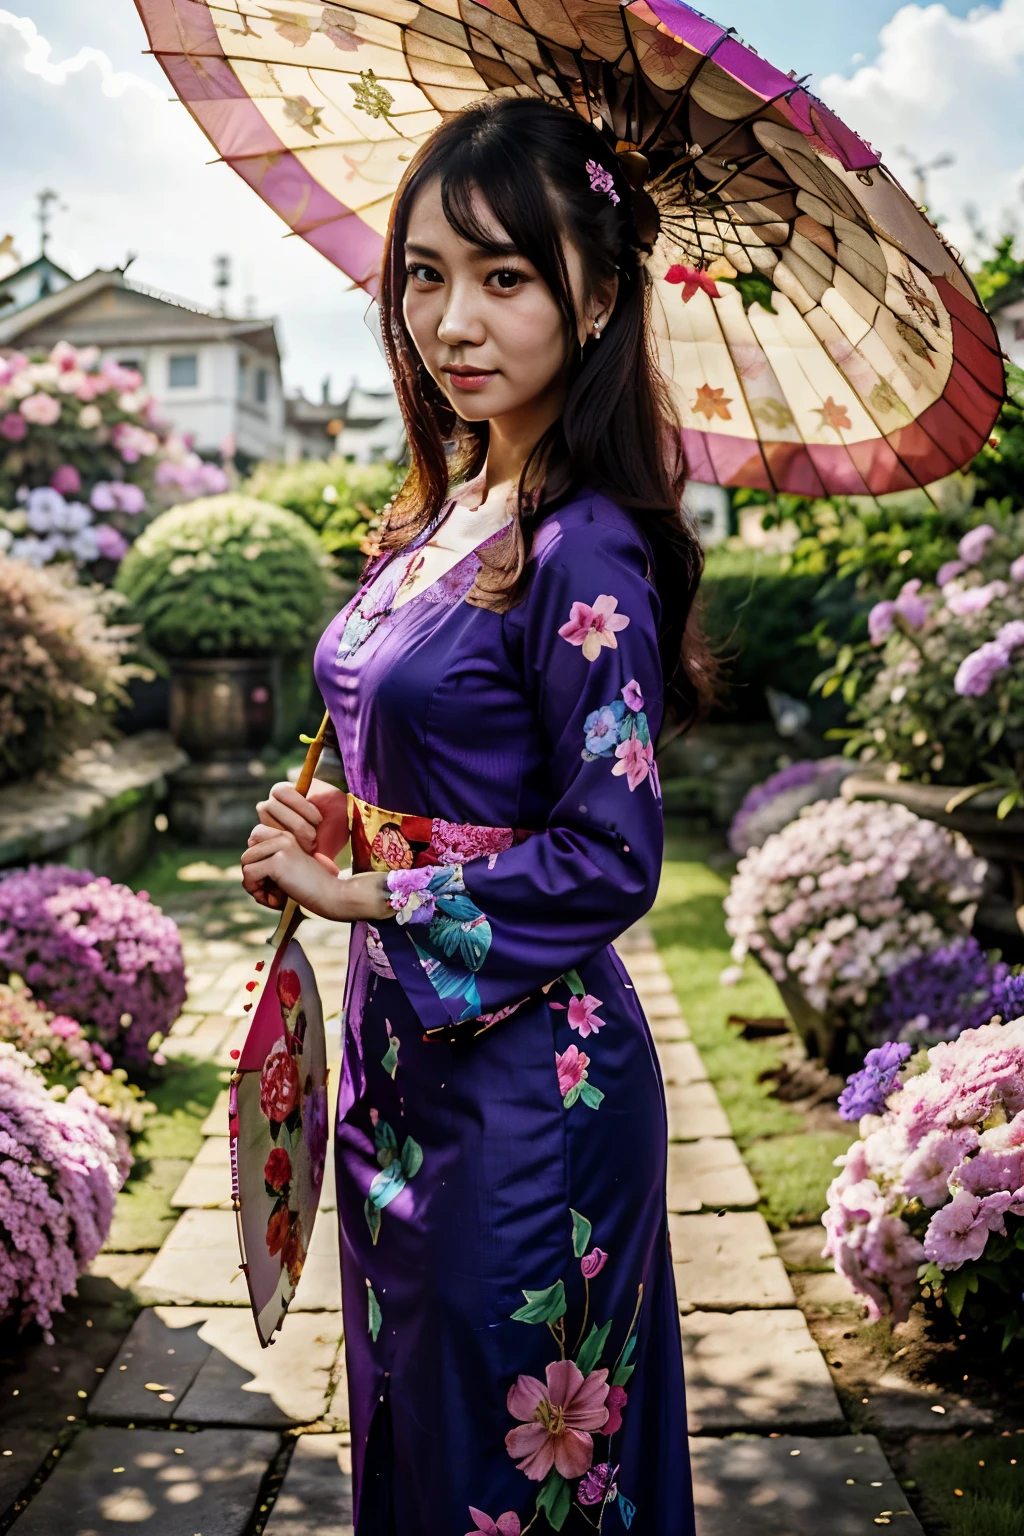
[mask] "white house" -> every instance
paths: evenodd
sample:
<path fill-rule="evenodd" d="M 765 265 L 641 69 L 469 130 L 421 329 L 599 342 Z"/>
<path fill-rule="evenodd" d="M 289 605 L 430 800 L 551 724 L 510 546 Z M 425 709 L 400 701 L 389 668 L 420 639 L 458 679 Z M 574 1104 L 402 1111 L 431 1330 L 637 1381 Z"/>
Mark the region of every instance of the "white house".
<path fill-rule="evenodd" d="M 1018 278 L 1009 282 L 988 301 L 987 307 L 995 319 L 1000 345 L 1010 361 L 1024 369 L 1024 279 Z"/>
<path fill-rule="evenodd" d="M 237 319 L 211 313 L 129 283 L 122 270 L 98 270 L 82 280 L 69 280 L 31 301 L 0 307 L 0 350 L 48 349 L 61 339 L 78 346 L 98 345 L 104 355 L 141 372 L 146 388 L 179 433 L 191 435 L 197 451 L 207 456 L 238 455 L 241 468 L 258 459 L 281 459 L 284 454 L 284 395 L 275 325 L 273 319 Z M 22 293 L 25 268 L 0 281 L 0 292 Z"/>
<path fill-rule="evenodd" d="M 352 462 L 364 464 L 385 461 L 395 462 L 403 456 L 406 447 L 405 430 L 397 398 L 392 387 L 373 390 L 364 389 L 354 381 L 341 407 L 342 427 L 336 439 L 336 452 Z"/>

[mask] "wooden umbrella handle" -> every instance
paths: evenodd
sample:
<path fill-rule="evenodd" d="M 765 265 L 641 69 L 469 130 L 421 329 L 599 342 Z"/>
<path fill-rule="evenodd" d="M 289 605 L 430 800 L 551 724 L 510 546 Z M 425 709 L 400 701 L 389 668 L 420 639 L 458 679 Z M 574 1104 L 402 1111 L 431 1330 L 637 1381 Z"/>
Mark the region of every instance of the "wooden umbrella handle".
<path fill-rule="evenodd" d="M 329 713 L 325 712 L 316 736 L 312 738 L 303 736 L 299 738 L 308 744 L 307 754 L 294 786 L 304 797 L 308 792 L 315 777 L 320 758 L 325 744 L 325 733 L 330 722 Z M 293 898 L 289 898 L 284 907 L 277 927 L 268 941 L 272 947 L 277 948 L 283 943 L 293 927 L 298 905 Z"/>

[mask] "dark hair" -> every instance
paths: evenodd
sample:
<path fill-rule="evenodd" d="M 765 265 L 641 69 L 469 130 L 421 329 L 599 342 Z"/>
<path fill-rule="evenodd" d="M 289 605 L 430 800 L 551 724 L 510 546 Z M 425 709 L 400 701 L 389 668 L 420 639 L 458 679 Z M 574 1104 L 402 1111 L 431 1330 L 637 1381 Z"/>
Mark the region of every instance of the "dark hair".
<path fill-rule="evenodd" d="M 549 511 L 584 486 L 604 493 L 632 512 L 653 550 L 655 582 L 662 602 L 661 654 L 667 712 L 684 728 L 702 713 L 713 692 L 714 668 L 697 621 L 695 599 L 704 561 L 699 540 L 681 505 L 686 473 L 678 421 L 654 357 L 649 330 L 650 286 L 638 224 L 648 225 L 649 198 L 633 191 L 624 166 L 595 128 L 570 110 L 535 98 L 491 97 L 450 117 L 416 153 L 397 192 L 387 235 L 380 294 L 382 331 L 408 436 L 411 466 L 380 539 L 382 549 L 399 550 L 441 514 L 453 482 L 482 468 L 488 441 L 487 422 L 462 422 L 423 366 L 404 323 L 405 239 L 411 205 L 424 185 L 438 177 L 444 215 L 460 237 L 486 250 L 496 246 L 475 215 L 473 201 L 478 189 L 507 237 L 545 280 L 565 316 L 568 349 L 576 353 L 576 313 L 564 252 L 565 240 L 579 249 L 584 272 L 594 285 L 618 276 L 618 299 L 600 341 L 589 340 L 572 361 L 563 414 L 536 445 L 522 473 L 514 535 L 492 547 L 468 600 L 503 612 L 523 598 L 529 578 L 526 567 L 536 526 Z M 585 163 L 592 160 L 611 176 L 616 199 L 592 189 Z"/>

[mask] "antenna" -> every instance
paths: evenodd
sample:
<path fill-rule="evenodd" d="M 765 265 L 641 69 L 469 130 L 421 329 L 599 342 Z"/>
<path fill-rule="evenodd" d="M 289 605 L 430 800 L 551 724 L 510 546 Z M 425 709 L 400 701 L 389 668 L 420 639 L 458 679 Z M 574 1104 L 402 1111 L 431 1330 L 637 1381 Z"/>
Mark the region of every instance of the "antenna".
<path fill-rule="evenodd" d="M 53 205 L 59 204 L 59 194 L 51 189 L 44 189 L 37 196 L 37 220 L 40 230 L 40 256 L 45 257 L 47 253 Z"/>
<path fill-rule="evenodd" d="M 222 316 L 227 314 L 227 294 L 232 282 L 231 257 L 226 254 L 221 254 L 214 257 L 214 287 L 220 292 L 219 310 Z"/>
<path fill-rule="evenodd" d="M 900 146 L 895 153 L 910 162 L 910 169 L 915 178 L 914 197 L 916 203 L 922 208 L 927 209 L 927 177 L 929 172 L 947 167 L 955 162 L 955 156 L 950 153 L 943 153 L 927 162 L 922 162 L 907 148 Z"/>

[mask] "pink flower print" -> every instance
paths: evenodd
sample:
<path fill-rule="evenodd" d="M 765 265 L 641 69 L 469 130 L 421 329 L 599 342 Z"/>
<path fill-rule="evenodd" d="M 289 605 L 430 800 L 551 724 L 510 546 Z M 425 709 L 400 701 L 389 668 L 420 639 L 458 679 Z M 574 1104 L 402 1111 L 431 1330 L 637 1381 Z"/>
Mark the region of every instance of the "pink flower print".
<path fill-rule="evenodd" d="M 644 700 L 636 679 L 632 679 L 621 689 L 621 695 L 628 708 L 635 713 L 640 712 L 644 706 Z"/>
<path fill-rule="evenodd" d="M 521 1528 L 519 1517 L 514 1512 L 506 1512 L 493 1520 L 483 1512 L 471 1506 L 468 1513 L 474 1522 L 474 1531 L 465 1534 L 468 1536 L 499 1536 L 520 1536 Z"/>
<path fill-rule="evenodd" d="M 602 1503 L 612 1504 L 615 1500 L 617 1492 L 615 1481 L 619 1466 L 612 1467 L 610 1463 L 603 1463 L 592 1467 L 580 1481 L 577 1495 L 580 1505 L 590 1506 Z"/>
<path fill-rule="evenodd" d="M 568 1006 L 568 1020 L 571 1028 L 579 1031 L 582 1037 L 586 1038 L 592 1033 L 596 1033 L 607 1023 L 595 1016 L 596 1010 L 603 1002 L 589 993 L 582 998 L 573 997 Z"/>
<path fill-rule="evenodd" d="M 581 646 L 585 658 L 590 662 L 595 661 L 603 646 L 617 648 L 616 632 L 623 630 L 630 623 L 629 616 L 616 614 L 617 600 L 613 595 L 598 595 L 592 606 L 580 601 L 572 602 L 569 620 L 558 629 L 559 635 L 573 645 Z"/>
<path fill-rule="evenodd" d="M 607 1263 L 608 1253 L 596 1247 L 581 1259 L 581 1270 L 585 1279 L 590 1280 L 596 1277 Z"/>
<path fill-rule="evenodd" d="M 610 1436 L 617 1432 L 622 1427 L 622 1414 L 627 1402 L 627 1391 L 621 1386 L 610 1386 L 607 1396 L 608 1416 L 604 1429 L 604 1433 Z"/>
<path fill-rule="evenodd" d="M 981 1201 L 974 1195 L 963 1190 L 932 1216 L 924 1240 L 924 1250 L 926 1257 L 946 1270 L 958 1269 L 965 1261 L 980 1259 L 986 1245 L 989 1231 Z"/>
<path fill-rule="evenodd" d="M 612 769 L 612 774 L 618 776 L 625 775 L 630 792 L 634 791 L 651 773 L 653 766 L 653 746 L 650 741 L 644 746 L 637 736 L 632 736 L 627 741 L 619 743 L 615 750 L 615 755 L 618 760 Z"/>
<path fill-rule="evenodd" d="M 556 1053 L 555 1059 L 560 1093 L 563 1097 L 584 1079 L 589 1062 L 588 1056 L 580 1051 L 576 1045 L 572 1043 L 563 1054 Z"/>
<path fill-rule="evenodd" d="M 436 862 L 443 864 L 463 863 L 485 855 L 493 856 L 512 847 L 515 836 L 511 828 L 490 827 L 448 822 L 438 818 L 432 822 L 431 847 L 437 856 Z"/>
<path fill-rule="evenodd" d="M 590 1431 L 602 1429 L 608 1420 L 607 1368 L 592 1371 L 586 1378 L 572 1360 L 558 1360 L 546 1366 L 546 1384 L 529 1375 L 520 1375 L 507 1396 L 508 1411 L 522 1423 L 507 1433 L 505 1442 L 509 1453 L 530 1481 L 542 1481 L 554 1466 L 563 1477 L 573 1480 L 581 1477 L 593 1463 L 593 1443 Z"/>
<path fill-rule="evenodd" d="M 393 824 L 386 824 L 378 831 L 371 844 L 371 854 L 382 862 L 390 869 L 409 869 L 413 862 L 413 854 L 411 846 L 398 827 Z"/>

